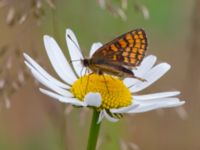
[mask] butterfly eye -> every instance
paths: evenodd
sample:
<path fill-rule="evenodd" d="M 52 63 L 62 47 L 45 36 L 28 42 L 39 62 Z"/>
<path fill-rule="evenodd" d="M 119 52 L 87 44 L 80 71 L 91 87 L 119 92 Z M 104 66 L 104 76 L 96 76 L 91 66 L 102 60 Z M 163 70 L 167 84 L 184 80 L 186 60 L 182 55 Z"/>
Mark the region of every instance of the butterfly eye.
<path fill-rule="evenodd" d="M 89 66 L 89 60 L 87 59 L 83 59 L 82 62 L 85 67 Z"/>

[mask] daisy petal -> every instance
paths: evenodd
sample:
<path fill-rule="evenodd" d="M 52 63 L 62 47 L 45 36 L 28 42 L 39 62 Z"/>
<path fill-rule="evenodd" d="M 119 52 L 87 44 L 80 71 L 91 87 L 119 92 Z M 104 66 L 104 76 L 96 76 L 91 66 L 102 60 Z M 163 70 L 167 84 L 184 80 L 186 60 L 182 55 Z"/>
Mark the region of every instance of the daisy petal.
<path fill-rule="evenodd" d="M 44 35 L 44 42 L 45 48 L 51 63 L 54 69 L 59 76 L 62 80 L 69 84 L 71 84 L 78 79 L 76 77 L 65 57 L 62 51 L 56 42 L 52 37 L 46 35 L 45 37 Z"/>
<path fill-rule="evenodd" d="M 87 94 L 84 98 L 84 102 L 89 106 L 99 107 L 101 105 L 102 99 L 100 94 L 98 93 L 91 93 L 91 92 Z"/>
<path fill-rule="evenodd" d="M 125 113 L 138 107 L 140 105 L 138 104 L 134 104 L 127 107 L 124 107 L 116 109 L 110 109 L 110 112 L 113 113 Z"/>
<path fill-rule="evenodd" d="M 81 72 L 85 72 L 85 69 L 81 62 L 81 59 L 82 60 L 84 59 L 82 53 L 81 53 L 79 45 L 76 37 L 72 30 L 68 29 L 66 31 L 66 40 L 68 48 L 72 62 L 74 69 L 79 77 L 81 76 Z M 76 61 L 78 60 L 80 60 L 80 61 Z M 74 59 L 75 61 L 73 61 Z"/>
<path fill-rule="evenodd" d="M 134 99 L 134 101 L 136 104 L 140 104 L 141 107 L 141 105 L 152 104 L 158 104 L 162 103 L 175 102 L 180 102 L 180 99 L 178 98 L 172 97 L 168 97 L 170 98 L 164 98 L 154 99 L 144 100 L 140 100 Z"/>
<path fill-rule="evenodd" d="M 171 108 L 180 106 L 184 104 L 186 102 L 183 101 L 179 101 L 181 102 L 173 102 L 175 103 L 171 102 L 165 103 L 155 104 L 151 104 L 141 107 L 137 109 L 137 108 L 134 110 L 129 111 L 128 113 L 140 113 L 150 111 L 157 109 L 166 108 Z"/>
<path fill-rule="evenodd" d="M 83 102 L 75 98 L 71 98 L 65 97 L 62 99 L 58 99 L 62 102 L 64 102 L 68 100 L 69 102 L 70 100 L 70 104 L 77 106 L 87 106 L 86 103 Z"/>
<path fill-rule="evenodd" d="M 62 96 L 52 92 L 51 91 L 40 88 L 39 90 L 44 94 L 45 94 L 60 101 L 61 102 L 67 103 L 78 106 L 85 106 L 85 103 L 82 102 L 75 98 L 71 98 Z"/>
<path fill-rule="evenodd" d="M 149 94 L 145 95 L 133 96 L 133 99 L 142 100 L 147 100 L 154 99 L 163 98 L 175 96 L 179 95 L 181 93 L 178 91 L 175 91 L 171 92 L 164 92 Z"/>
<path fill-rule="evenodd" d="M 67 85 L 61 82 L 53 77 L 47 72 L 38 64 L 34 61 L 31 57 L 24 53 L 25 54 L 23 54 L 26 61 L 32 66 L 34 67 L 32 68 L 36 68 L 34 69 L 38 71 L 38 73 L 39 73 L 51 82 L 57 86 L 59 86 L 59 87 L 68 89 L 71 88 Z"/>
<path fill-rule="evenodd" d="M 111 117 L 106 111 L 107 110 L 103 110 L 103 111 L 105 118 L 112 122 L 117 122 L 119 119 Z"/>
<path fill-rule="evenodd" d="M 55 99 L 59 99 L 58 100 L 64 97 L 60 95 L 51 91 L 41 88 L 39 88 L 40 92 L 42 92 L 42 93 L 51 97 Z M 68 103 L 68 101 L 65 102 Z"/>
<path fill-rule="evenodd" d="M 104 117 L 104 114 L 102 110 L 99 114 L 99 117 L 97 123 L 98 124 L 101 122 Z"/>
<path fill-rule="evenodd" d="M 102 43 L 98 42 L 97 42 L 93 44 L 92 45 L 90 51 L 90 55 L 88 56 L 92 57 L 92 56 L 96 51 L 98 49 L 101 47 L 102 47 Z"/>
<path fill-rule="evenodd" d="M 157 58 L 155 57 L 157 56 L 152 55 L 148 55 L 150 56 L 145 57 L 143 61 L 142 61 L 140 66 L 138 67 L 136 68 L 138 69 L 132 70 L 134 72 L 135 76 L 139 77 L 143 77 L 143 75 L 147 72 L 153 67 L 155 63 Z M 138 82 L 140 82 L 139 80 L 132 78 L 125 78 L 124 81 L 125 85 L 129 87 L 129 86 L 133 85 Z"/>
<path fill-rule="evenodd" d="M 30 69 L 33 75 L 39 82 L 45 86 L 61 95 L 68 97 L 72 97 L 73 95 L 69 92 L 66 90 L 59 87 L 55 85 L 51 82 L 45 78 L 32 67 L 29 63 L 25 61 L 26 66 Z"/>
<path fill-rule="evenodd" d="M 177 98 L 166 98 L 164 99 L 157 99 L 146 101 L 139 101 L 135 100 L 135 103 L 139 103 L 140 104 L 139 107 L 138 107 L 135 109 L 128 112 L 129 113 L 137 113 L 149 111 L 161 108 L 167 108 L 180 106 L 184 104 L 186 102 L 182 101 L 181 101 Z"/>
<path fill-rule="evenodd" d="M 164 106 L 163 108 L 170 108 L 182 106 L 184 103 L 185 105 L 185 101 L 181 101 L 178 103 L 170 103 L 172 104 L 168 103 L 170 104 Z"/>
<path fill-rule="evenodd" d="M 142 90 L 146 88 L 159 79 L 170 69 L 170 65 L 166 63 L 162 63 L 160 64 L 159 64 L 152 68 L 152 69 L 142 76 L 142 78 L 143 78 L 147 81 L 141 82 L 143 81 L 139 81 L 131 87 L 129 88 L 132 93 L 141 91 Z"/>
<path fill-rule="evenodd" d="M 142 61 L 140 66 L 136 68 L 138 69 L 134 70 L 133 70 L 135 75 L 140 77 L 141 76 L 150 70 L 154 65 L 156 63 L 157 57 L 153 55 L 148 55 L 150 56 L 145 57 L 143 61 Z"/>

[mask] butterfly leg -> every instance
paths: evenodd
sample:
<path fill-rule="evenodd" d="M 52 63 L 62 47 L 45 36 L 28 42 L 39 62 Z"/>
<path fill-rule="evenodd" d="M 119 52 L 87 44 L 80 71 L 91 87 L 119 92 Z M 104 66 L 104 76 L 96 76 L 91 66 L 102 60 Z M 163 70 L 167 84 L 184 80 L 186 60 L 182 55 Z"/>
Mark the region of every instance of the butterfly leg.
<path fill-rule="evenodd" d="M 82 77 L 84 75 L 82 75 L 84 68 L 83 66 L 80 72 L 80 76 Z M 87 67 L 86 70 L 84 74 L 85 75 L 86 75 Z"/>
<path fill-rule="evenodd" d="M 98 74 L 103 76 L 105 83 L 108 93 L 109 93 L 109 90 L 106 79 L 102 71 L 100 70 L 98 70 Z"/>
<path fill-rule="evenodd" d="M 106 79 L 103 73 L 102 75 L 104 79 L 105 83 L 108 93 L 109 93 L 109 90 Z"/>
<path fill-rule="evenodd" d="M 86 75 L 87 73 L 87 67 L 85 70 L 84 75 L 82 75 L 84 68 L 82 68 L 80 73 L 81 77 L 81 84 L 82 82 L 82 77 Z"/>
<path fill-rule="evenodd" d="M 109 76 L 112 80 L 116 80 L 117 79 L 112 76 Z"/>
<path fill-rule="evenodd" d="M 88 75 L 87 81 L 85 89 L 85 95 L 86 93 L 88 88 L 90 75 L 94 74 L 93 73 L 93 72 L 89 74 Z"/>
<path fill-rule="evenodd" d="M 143 78 L 138 77 L 134 75 L 133 78 L 137 79 L 143 82 L 146 82 L 147 80 Z"/>
<path fill-rule="evenodd" d="M 82 75 L 82 73 L 84 69 L 83 67 L 80 74 L 81 74 L 81 84 L 82 82 L 82 77 L 85 76 L 87 73 L 88 72 L 89 74 L 89 69 L 86 67 L 85 71 L 83 76 Z"/>
<path fill-rule="evenodd" d="M 139 80 L 143 82 L 147 82 L 147 80 L 136 76 L 133 74 L 132 78 L 138 79 Z M 134 86 L 134 84 L 133 84 L 128 87 L 129 88 L 130 88 Z"/>

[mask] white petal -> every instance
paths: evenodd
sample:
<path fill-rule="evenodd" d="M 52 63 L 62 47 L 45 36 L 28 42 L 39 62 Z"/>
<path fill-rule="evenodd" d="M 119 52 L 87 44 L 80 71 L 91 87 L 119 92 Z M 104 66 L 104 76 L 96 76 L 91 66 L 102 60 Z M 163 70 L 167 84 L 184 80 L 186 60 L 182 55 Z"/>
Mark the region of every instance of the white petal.
<path fill-rule="evenodd" d="M 148 55 L 150 56 L 145 57 L 143 61 L 142 61 L 140 66 L 136 68 L 138 69 L 134 70 L 133 70 L 135 74 L 135 75 L 140 77 L 141 76 L 147 72 L 153 67 L 156 62 L 157 59 L 156 56 L 152 55 Z"/>
<path fill-rule="evenodd" d="M 88 93 L 84 98 L 84 102 L 89 106 L 93 106 L 98 107 L 101 105 L 102 99 L 100 94 L 98 93 L 90 93 L 92 92 Z"/>
<path fill-rule="evenodd" d="M 136 68 L 138 69 L 132 70 L 134 72 L 135 76 L 140 77 L 141 77 L 146 73 L 153 67 L 155 63 L 157 58 L 155 57 L 157 56 L 152 55 L 148 55 L 150 56 L 145 57 L 140 66 L 138 67 Z M 133 85 L 139 81 L 138 79 L 130 78 L 125 78 L 124 81 L 125 85 L 128 87 L 132 85 Z"/>
<path fill-rule="evenodd" d="M 85 103 L 81 101 L 76 98 L 70 98 L 64 97 L 66 98 L 60 99 L 61 102 L 65 102 L 66 100 L 70 100 L 70 102 L 72 105 L 81 106 L 87 106 L 86 103 Z"/>
<path fill-rule="evenodd" d="M 104 117 L 104 112 L 102 110 L 99 114 L 99 117 L 97 123 L 98 124 L 101 122 Z"/>
<path fill-rule="evenodd" d="M 58 100 L 64 97 L 60 95 L 51 91 L 41 88 L 39 88 L 40 92 L 42 92 L 42 93 L 47 95 L 53 98 Z M 68 101 L 65 102 L 68 103 Z"/>
<path fill-rule="evenodd" d="M 111 117 L 104 109 L 103 111 L 105 118 L 112 122 L 117 122 L 119 119 Z"/>
<path fill-rule="evenodd" d="M 142 100 L 147 100 L 154 99 L 163 98 L 175 96 L 179 95 L 181 93 L 178 91 L 174 91 L 170 92 L 164 92 L 149 94 L 145 95 L 141 95 L 135 96 L 134 94 L 133 99 Z"/>
<path fill-rule="evenodd" d="M 61 82 L 53 77 L 47 72 L 38 64 L 34 61 L 31 57 L 24 53 L 23 55 L 24 55 L 26 61 L 32 66 L 34 67 L 32 68 L 36 68 L 34 69 L 38 71 L 38 73 L 39 73 L 51 82 L 56 85 L 63 88 L 69 89 L 70 87 L 67 85 Z"/>
<path fill-rule="evenodd" d="M 61 89 L 63 88 L 57 86 L 45 78 L 39 73 L 38 72 L 38 71 L 33 68 L 29 63 L 25 61 L 25 63 L 27 66 L 31 71 L 34 77 L 41 83 L 45 86 L 61 95 L 68 97 L 72 97 L 73 96 L 70 92 L 65 89 Z"/>
<path fill-rule="evenodd" d="M 140 106 L 148 104 L 156 104 L 163 103 L 174 102 L 178 102 L 181 100 L 179 98 L 173 97 L 167 97 L 169 98 L 164 98 L 154 99 L 144 100 L 140 100 L 134 99 L 133 102 L 137 103 L 135 104 L 140 104 Z"/>
<path fill-rule="evenodd" d="M 163 104 L 165 103 L 161 104 L 163 103 L 159 104 L 154 104 L 156 105 L 150 104 L 145 106 L 134 110 L 129 111 L 128 113 L 140 113 L 150 111 L 157 109 L 166 108 L 171 108 L 180 106 L 184 104 L 186 102 L 183 101 L 179 101 L 181 102 L 173 103 L 167 103 Z"/>
<path fill-rule="evenodd" d="M 101 47 L 102 47 L 102 43 L 98 42 L 94 43 L 93 43 L 90 50 L 90 55 L 88 56 L 92 57 L 92 56 L 96 51 L 98 49 Z"/>
<path fill-rule="evenodd" d="M 142 106 L 136 109 L 130 111 L 127 113 L 140 113 L 150 111 L 155 109 L 159 106 L 155 104 L 150 104 L 148 105 Z"/>
<path fill-rule="evenodd" d="M 77 39 L 75 35 L 72 30 L 68 29 L 66 31 L 66 40 L 68 48 L 72 62 L 74 69 L 79 77 L 80 77 L 82 72 L 84 73 L 85 71 L 85 67 L 82 65 L 81 60 L 83 60 L 84 59 L 79 46 Z M 79 60 L 81 61 L 76 61 L 78 60 Z M 74 59 L 75 61 L 73 61 Z"/>
<path fill-rule="evenodd" d="M 52 37 L 48 36 L 44 36 L 44 42 L 45 48 L 51 63 L 54 69 L 59 76 L 62 80 L 69 84 L 71 84 L 77 80 L 76 76 L 75 75 L 65 57 L 62 51 L 56 42 Z"/>
<path fill-rule="evenodd" d="M 146 79 L 146 81 L 142 82 L 143 81 L 139 81 L 131 87 L 129 88 L 132 93 L 141 91 L 142 90 L 146 88 L 159 79 L 170 69 L 170 65 L 166 63 L 163 63 L 159 64 L 154 67 L 140 78 Z"/>
<path fill-rule="evenodd" d="M 184 103 L 185 105 L 185 101 L 179 101 L 181 102 L 174 103 L 170 103 L 167 105 L 166 105 L 163 107 L 161 108 L 170 108 L 182 106 Z"/>
<path fill-rule="evenodd" d="M 116 109 L 110 109 L 110 112 L 113 113 L 127 113 L 127 112 L 136 108 L 140 105 L 138 104 L 133 104 L 127 107 L 124 107 Z"/>
<path fill-rule="evenodd" d="M 40 90 L 42 93 L 47 95 L 60 101 L 61 102 L 67 103 L 78 106 L 85 106 L 85 103 L 80 101 L 81 100 L 79 100 L 75 98 L 71 98 L 62 96 L 52 92 L 51 91 L 40 88 Z"/>
<path fill-rule="evenodd" d="M 164 108 L 175 107 L 183 105 L 186 102 L 182 101 L 181 101 L 177 98 L 166 98 L 164 99 L 157 99 L 146 101 L 147 100 L 143 101 L 136 101 L 135 99 L 135 103 L 139 103 L 140 104 L 139 107 L 138 107 L 135 109 L 128 112 L 129 113 L 137 113 L 149 111 L 161 108 Z"/>

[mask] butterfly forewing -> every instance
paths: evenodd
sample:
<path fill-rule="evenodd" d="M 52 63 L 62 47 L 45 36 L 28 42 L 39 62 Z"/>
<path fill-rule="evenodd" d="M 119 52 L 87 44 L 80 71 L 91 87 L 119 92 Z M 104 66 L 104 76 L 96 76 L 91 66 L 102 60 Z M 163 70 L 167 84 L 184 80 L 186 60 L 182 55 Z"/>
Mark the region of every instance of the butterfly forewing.
<path fill-rule="evenodd" d="M 144 57 L 145 53 L 146 52 L 148 43 L 147 42 L 147 38 L 145 33 L 143 29 L 137 29 L 126 33 L 120 36 L 108 43 L 104 45 L 100 48 L 93 54 L 92 59 L 96 62 L 103 59 L 105 62 L 115 64 L 119 64 L 131 67 L 134 67 L 139 65 Z"/>

